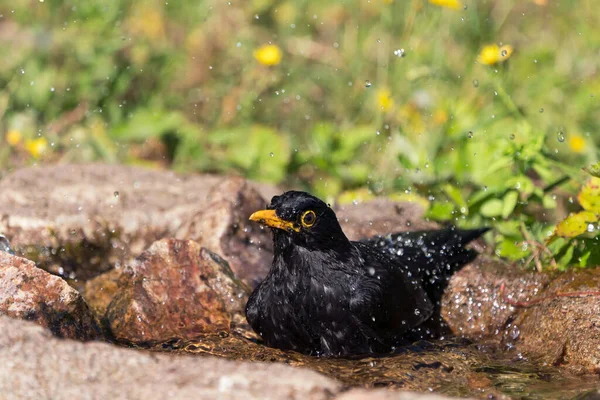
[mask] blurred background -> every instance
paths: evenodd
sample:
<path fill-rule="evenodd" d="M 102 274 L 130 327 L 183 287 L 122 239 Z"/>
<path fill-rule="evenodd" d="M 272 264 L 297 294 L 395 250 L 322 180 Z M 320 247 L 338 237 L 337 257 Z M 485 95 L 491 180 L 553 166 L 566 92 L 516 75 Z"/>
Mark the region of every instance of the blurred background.
<path fill-rule="evenodd" d="M 600 117 L 600 15 L 595 1 L 518 0 L 513 1 L 403 0 L 335 0 L 101 1 L 18 0 L 0 3 L 0 176 L 21 166 L 59 163 L 101 162 L 135 164 L 153 168 L 170 168 L 184 173 L 199 172 L 238 174 L 257 180 L 310 191 L 330 202 L 360 201 L 379 195 L 421 203 L 433 220 L 467 226 L 493 225 L 496 231 L 488 237 L 498 255 L 528 263 L 545 252 L 538 249 L 553 232 L 556 223 L 581 207 L 576 194 L 589 177 L 580 169 L 598 160 Z M 567 235 L 548 245 L 559 266 L 590 263 L 586 240 L 597 240 L 596 221 L 585 221 L 585 240 L 575 241 Z"/>

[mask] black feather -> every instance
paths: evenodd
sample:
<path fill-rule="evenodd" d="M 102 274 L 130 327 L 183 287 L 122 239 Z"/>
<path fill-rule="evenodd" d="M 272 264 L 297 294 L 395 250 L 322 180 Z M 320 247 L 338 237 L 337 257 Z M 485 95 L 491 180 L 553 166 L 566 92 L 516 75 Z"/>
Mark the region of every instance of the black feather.
<path fill-rule="evenodd" d="M 269 209 L 274 210 L 278 218 L 293 223 L 298 230 L 273 229 L 275 258 L 268 274 L 251 295 L 246 307 L 246 316 L 251 326 L 269 346 L 320 355 L 345 355 L 389 352 L 408 337 L 414 336 L 415 329 L 424 326 L 436 313 L 443 288 L 452 272 L 476 256 L 473 251 L 465 249 L 464 245 L 482 234 L 485 230 L 462 231 L 455 228 L 437 231 L 402 233 L 356 242 L 349 241 L 344 234 L 332 209 L 320 200 L 304 192 L 288 192 L 273 198 Z M 314 211 L 317 221 L 309 227 L 301 225 L 301 215 L 308 210 Z"/>

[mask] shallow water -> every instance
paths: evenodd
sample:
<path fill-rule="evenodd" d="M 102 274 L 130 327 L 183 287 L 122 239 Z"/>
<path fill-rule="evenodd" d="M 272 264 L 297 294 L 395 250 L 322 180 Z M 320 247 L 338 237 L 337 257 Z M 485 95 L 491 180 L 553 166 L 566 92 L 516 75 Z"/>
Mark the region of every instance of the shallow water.
<path fill-rule="evenodd" d="M 412 346 L 401 348 L 393 355 L 377 357 L 357 358 L 320 358 L 268 348 L 258 343 L 249 334 L 239 332 L 231 334 L 209 335 L 190 341 L 177 340 L 151 345 L 152 350 L 211 355 L 237 360 L 272 362 L 282 362 L 290 365 L 306 367 L 335 378 L 349 386 L 374 387 L 441 393 L 445 395 L 491 399 L 563 399 L 580 398 L 591 399 L 600 389 L 600 378 L 596 376 L 574 376 L 559 368 L 539 365 L 533 360 L 528 360 L 511 351 L 505 351 L 494 344 L 474 343 L 459 339 L 416 343 Z"/>

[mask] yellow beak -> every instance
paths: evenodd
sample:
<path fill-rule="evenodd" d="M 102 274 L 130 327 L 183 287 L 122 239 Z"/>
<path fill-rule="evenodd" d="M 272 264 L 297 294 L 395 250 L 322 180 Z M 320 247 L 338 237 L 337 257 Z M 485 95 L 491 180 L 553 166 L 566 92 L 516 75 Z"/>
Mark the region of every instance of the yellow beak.
<path fill-rule="evenodd" d="M 288 231 L 292 231 L 299 232 L 300 228 L 292 222 L 286 221 L 282 219 L 277 216 L 275 210 L 261 210 L 252 214 L 249 219 L 251 220 L 270 227 L 284 230 Z"/>

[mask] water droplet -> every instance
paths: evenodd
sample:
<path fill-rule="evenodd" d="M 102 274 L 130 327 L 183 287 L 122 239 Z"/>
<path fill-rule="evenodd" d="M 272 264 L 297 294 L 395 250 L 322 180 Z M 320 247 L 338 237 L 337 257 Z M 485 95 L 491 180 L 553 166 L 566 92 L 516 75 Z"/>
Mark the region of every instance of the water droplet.
<path fill-rule="evenodd" d="M 419 309 L 415 309 L 414 312 L 415 315 L 420 315 L 420 313 L 421 313 Z"/>
<path fill-rule="evenodd" d="M 372 86 L 372 82 L 371 84 L 370 80 L 366 80 L 365 83 L 365 87 L 366 87 L 368 88 Z"/>
<path fill-rule="evenodd" d="M 473 132 L 471 131 L 469 131 L 467 136 L 469 137 L 467 138 L 473 138 Z"/>
<path fill-rule="evenodd" d="M 541 113 L 545 112 L 544 111 L 544 108 L 540 108 L 539 111 Z"/>
<path fill-rule="evenodd" d="M 588 224 L 587 228 L 587 232 L 594 232 L 595 229 L 594 224 Z"/>
<path fill-rule="evenodd" d="M 270 152 L 270 157 L 274 157 L 274 153 L 272 152 Z"/>
<path fill-rule="evenodd" d="M 394 51 L 394 55 L 395 55 L 400 58 L 406 57 L 405 56 L 405 50 L 402 48 Z"/>
<path fill-rule="evenodd" d="M 118 191 L 115 191 L 114 193 L 114 197 L 117 198 L 119 198 L 119 194 L 120 195 Z"/>
<path fill-rule="evenodd" d="M 509 138 L 511 139 L 509 140 L 514 140 L 515 138 L 515 134 L 510 134 Z"/>
<path fill-rule="evenodd" d="M 507 50 L 502 50 L 501 52 L 501 56 L 504 57 L 506 57 L 507 53 Z"/>
<path fill-rule="evenodd" d="M 561 141 L 561 143 L 565 141 L 565 137 L 564 132 L 560 131 L 557 134 L 557 138 L 560 143 Z"/>
<path fill-rule="evenodd" d="M 475 78 L 472 82 L 474 87 L 477 87 L 475 88 L 479 87 L 479 81 L 476 79 Z"/>

